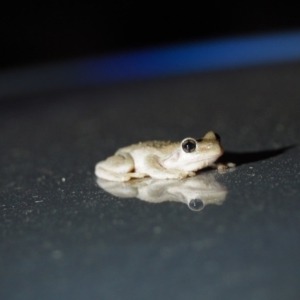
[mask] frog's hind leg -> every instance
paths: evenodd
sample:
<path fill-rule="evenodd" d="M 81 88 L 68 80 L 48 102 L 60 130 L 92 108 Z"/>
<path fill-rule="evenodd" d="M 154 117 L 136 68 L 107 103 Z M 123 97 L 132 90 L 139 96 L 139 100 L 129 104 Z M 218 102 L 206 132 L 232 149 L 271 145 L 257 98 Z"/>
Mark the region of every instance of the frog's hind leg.
<path fill-rule="evenodd" d="M 134 171 L 134 162 L 130 154 L 126 154 L 115 155 L 108 158 L 104 161 L 98 163 L 95 168 L 95 172 L 96 176 L 107 180 L 116 181 L 127 181 L 133 178 L 141 178 L 145 176 L 144 174 L 136 173 Z"/>
<path fill-rule="evenodd" d="M 134 170 L 134 162 L 130 154 L 123 154 L 121 155 L 116 155 L 109 157 L 105 160 L 100 162 L 96 165 L 107 170 L 118 173 L 129 173 L 129 172 Z"/>
<path fill-rule="evenodd" d="M 130 175 L 126 173 L 125 174 L 121 174 L 109 171 L 105 169 L 100 167 L 101 166 L 96 165 L 95 173 L 97 177 L 107 180 L 112 181 L 117 181 L 122 182 L 130 180 Z"/>

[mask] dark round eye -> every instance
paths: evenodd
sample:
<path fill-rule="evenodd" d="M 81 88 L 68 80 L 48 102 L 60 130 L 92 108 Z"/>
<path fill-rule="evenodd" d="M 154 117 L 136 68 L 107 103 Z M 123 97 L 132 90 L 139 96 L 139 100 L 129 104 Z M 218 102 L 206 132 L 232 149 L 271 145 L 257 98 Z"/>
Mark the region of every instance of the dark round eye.
<path fill-rule="evenodd" d="M 203 209 L 205 205 L 204 204 L 202 200 L 200 199 L 192 199 L 188 204 L 189 208 L 194 211 L 199 211 Z"/>
<path fill-rule="evenodd" d="M 185 140 L 184 140 L 182 144 L 182 148 L 186 153 L 190 153 L 194 151 L 195 151 L 196 147 L 196 141 L 192 139 L 187 139 Z"/>

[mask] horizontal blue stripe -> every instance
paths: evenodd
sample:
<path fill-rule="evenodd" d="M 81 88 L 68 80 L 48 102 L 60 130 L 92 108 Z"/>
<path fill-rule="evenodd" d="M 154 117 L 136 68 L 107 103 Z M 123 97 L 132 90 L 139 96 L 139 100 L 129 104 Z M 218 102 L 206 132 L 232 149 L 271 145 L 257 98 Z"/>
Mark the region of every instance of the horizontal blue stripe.
<path fill-rule="evenodd" d="M 219 40 L 182 45 L 128 53 L 100 58 L 79 60 L 72 62 L 39 66 L 39 67 L 8 71 L 0 73 L 0 100 L 8 96 L 28 94 L 68 88 L 81 87 L 97 84 L 167 76 L 233 68 L 296 61 L 300 61 L 300 32 L 288 33 Z"/>
<path fill-rule="evenodd" d="M 181 74 L 231 68 L 242 67 L 298 60 L 300 59 L 300 32 L 276 35 L 259 36 L 244 38 L 221 40 L 184 45 L 131 53 L 122 55 L 91 60 L 85 66 L 85 73 L 89 80 L 100 82 L 118 81 L 122 80 L 135 79 Z"/>

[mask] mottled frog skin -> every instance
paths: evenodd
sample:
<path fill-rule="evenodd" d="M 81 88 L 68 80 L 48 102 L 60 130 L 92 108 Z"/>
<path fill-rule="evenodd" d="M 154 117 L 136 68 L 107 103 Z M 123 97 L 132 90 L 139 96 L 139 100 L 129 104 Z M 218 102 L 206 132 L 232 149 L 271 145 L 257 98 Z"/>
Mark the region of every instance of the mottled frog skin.
<path fill-rule="evenodd" d="M 119 149 L 113 156 L 109 157 L 105 160 L 98 163 L 95 168 L 95 173 L 97 177 L 113 181 L 127 181 L 134 178 L 141 178 L 149 176 L 156 179 L 181 179 L 190 176 L 194 176 L 197 171 L 212 165 L 223 153 L 223 149 L 220 143 L 219 136 L 210 131 L 201 139 L 196 139 L 189 137 L 184 139 L 180 142 L 160 141 L 152 141 L 142 142 Z"/>

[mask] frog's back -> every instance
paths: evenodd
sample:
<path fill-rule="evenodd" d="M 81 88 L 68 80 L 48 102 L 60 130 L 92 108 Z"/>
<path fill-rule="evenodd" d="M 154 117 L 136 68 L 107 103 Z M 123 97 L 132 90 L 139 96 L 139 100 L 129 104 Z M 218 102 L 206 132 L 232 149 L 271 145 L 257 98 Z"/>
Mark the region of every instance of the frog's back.
<path fill-rule="evenodd" d="M 173 142 L 169 141 L 152 140 L 152 141 L 139 142 L 139 143 L 124 147 L 119 149 L 116 153 L 117 154 L 123 153 L 126 152 L 131 152 L 137 150 L 143 150 L 150 151 L 161 150 L 164 148 L 166 148 L 174 144 Z"/>
<path fill-rule="evenodd" d="M 139 147 L 148 147 L 152 148 L 159 149 L 163 148 L 172 144 L 174 144 L 173 142 L 169 141 L 153 140 L 154 141 L 149 141 L 141 142 L 137 144 L 135 144 Z"/>

